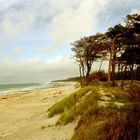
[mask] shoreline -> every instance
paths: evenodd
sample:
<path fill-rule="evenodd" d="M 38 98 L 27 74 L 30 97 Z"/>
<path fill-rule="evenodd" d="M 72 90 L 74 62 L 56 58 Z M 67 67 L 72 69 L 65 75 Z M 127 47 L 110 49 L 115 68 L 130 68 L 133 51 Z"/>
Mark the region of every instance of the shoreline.
<path fill-rule="evenodd" d="M 69 124 L 65 126 L 55 126 L 55 124 L 59 116 L 55 116 L 55 117 L 49 119 L 47 116 L 47 109 L 53 105 L 54 104 L 66 97 L 76 90 L 73 85 L 69 85 L 67 86 L 52 88 L 37 90 L 20 92 L 12 93 L 4 95 L 0 95 L 0 139 L 5 140 L 36 140 L 55 140 L 68 139 L 72 136 L 76 124 L 74 123 Z"/>
<path fill-rule="evenodd" d="M 77 82 L 52 82 L 54 81 L 47 83 L 27 83 L 27 84 L 31 85 L 32 84 L 38 84 L 38 86 L 36 85 L 34 86 L 22 87 L 18 89 L 17 89 L 14 87 L 12 87 L 12 89 L 5 90 L 7 89 L 3 90 L 0 90 L 0 96 L 3 95 L 11 94 L 16 93 L 28 92 L 44 90 L 56 88 L 67 86 L 73 85 Z M 11 85 L 25 85 L 26 83 L 22 83 L 24 84 L 8 84 L 4 86 Z M 4 85 L 0 85 L 1 86 L 2 86 Z"/>
<path fill-rule="evenodd" d="M 64 87 L 74 86 L 76 82 L 66 82 L 68 83 L 64 82 L 59 82 L 63 85 L 61 85 L 54 87 L 46 87 L 33 89 L 27 90 L 21 90 L 17 91 L 19 90 L 15 91 L 1 92 L 0 93 L 0 100 L 2 96 L 15 96 L 13 95 L 18 96 L 19 96 L 23 94 L 27 94 L 31 93 L 35 92 L 33 93 L 37 92 L 46 91 L 55 90 L 56 88 L 56 90 L 60 88 L 60 89 Z"/>

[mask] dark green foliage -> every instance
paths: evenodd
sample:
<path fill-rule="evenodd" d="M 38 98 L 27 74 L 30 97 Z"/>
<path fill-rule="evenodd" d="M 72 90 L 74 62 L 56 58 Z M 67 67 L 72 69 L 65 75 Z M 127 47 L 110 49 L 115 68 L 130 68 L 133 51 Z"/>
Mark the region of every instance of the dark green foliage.
<path fill-rule="evenodd" d="M 128 64 L 130 65 L 131 64 L 140 64 L 140 47 L 130 47 L 132 48 L 127 48 L 123 54 L 121 55 L 120 60 L 120 61 L 124 61 Z"/>
<path fill-rule="evenodd" d="M 126 28 L 120 24 L 117 25 L 113 26 L 115 27 L 111 27 L 109 28 L 107 33 L 106 33 L 109 37 L 113 38 L 117 35 L 120 34 L 124 34 L 122 33 L 126 32 Z"/>

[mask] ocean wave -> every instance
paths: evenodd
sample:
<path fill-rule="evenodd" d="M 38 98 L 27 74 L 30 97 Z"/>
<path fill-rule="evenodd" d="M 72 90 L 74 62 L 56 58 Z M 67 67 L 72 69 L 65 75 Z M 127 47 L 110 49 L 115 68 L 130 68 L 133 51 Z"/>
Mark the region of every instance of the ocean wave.
<path fill-rule="evenodd" d="M 33 83 L 19 84 L 14 84 L 0 85 L 0 94 L 11 93 L 16 92 L 29 91 L 43 89 L 54 88 L 62 86 L 65 86 L 69 84 L 72 84 L 72 82 L 52 82 L 48 83 Z"/>

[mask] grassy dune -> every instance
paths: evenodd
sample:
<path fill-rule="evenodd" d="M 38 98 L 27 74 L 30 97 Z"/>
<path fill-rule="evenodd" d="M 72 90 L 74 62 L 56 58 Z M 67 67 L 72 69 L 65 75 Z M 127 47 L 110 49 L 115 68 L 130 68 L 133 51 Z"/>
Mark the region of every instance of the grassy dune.
<path fill-rule="evenodd" d="M 107 84 L 103 83 L 97 83 L 80 89 L 63 100 L 57 103 L 50 108 L 48 110 L 49 117 L 51 117 L 57 114 L 61 114 L 56 124 L 63 125 L 73 121 L 78 121 L 77 125 L 75 129 L 75 133 L 71 139 L 72 140 L 123 140 L 121 139 L 126 140 L 132 139 L 137 140 L 140 135 L 139 129 L 140 125 L 139 123 L 140 121 L 140 91 L 138 86 L 140 85 L 139 82 L 135 82 L 133 89 L 129 90 L 127 87 L 127 82 L 125 85 L 125 90 L 121 90 L 119 87 L 113 88 L 104 86 Z"/>

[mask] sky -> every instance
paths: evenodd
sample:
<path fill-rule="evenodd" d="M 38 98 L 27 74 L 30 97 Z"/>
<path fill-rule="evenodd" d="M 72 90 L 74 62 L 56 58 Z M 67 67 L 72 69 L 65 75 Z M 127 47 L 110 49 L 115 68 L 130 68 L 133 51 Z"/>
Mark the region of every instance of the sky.
<path fill-rule="evenodd" d="M 0 0 L 0 84 L 17 83 L 42 82 L 47 82 L 53 80 L 60 79 L 64 79 L 69 77 L 78 75 L 78 66 L 75 62 L 72 57 L 73 55 L 71 50 L 72 46 L 70 44 L 84 36 L 92 35 L 98 32 L 106 32 L 108 28 L 123 22 L 127 14 L 136 12 L 140 13 L 140 1 L 138 0 L 95 0 Z M 93 69 L 97 70 L 97 64 L 93 64 Z M 103 64 L 103 68 L 107 68 L 107 64 Z"/>

